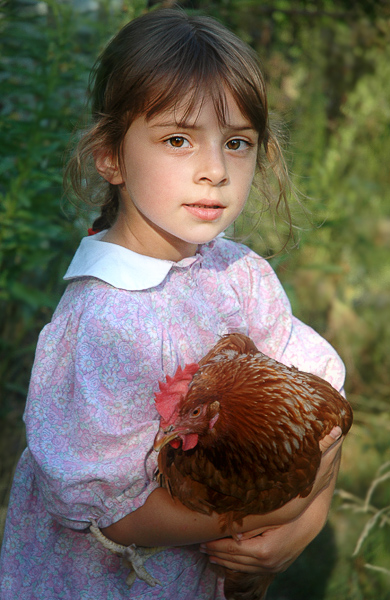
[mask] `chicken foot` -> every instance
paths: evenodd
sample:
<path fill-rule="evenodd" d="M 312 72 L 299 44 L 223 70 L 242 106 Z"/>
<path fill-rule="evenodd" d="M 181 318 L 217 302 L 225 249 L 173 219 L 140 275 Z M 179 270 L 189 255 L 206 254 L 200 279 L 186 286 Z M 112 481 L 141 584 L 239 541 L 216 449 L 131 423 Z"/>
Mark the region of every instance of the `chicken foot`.
<path fill-rule="evenodd" d="M 132 569 L 125 581 L 130 588 L 134 583 L 137 577 L 145 582 L 152 587 L 163 584 L 159 580 L 155 578 L 145 569 L 144 564 L 150 557 L 165 549 L 162 547 L 137 547 L 134 543 L 128 546 L 124 546 L 116 543 L 111 540 L 104 535 L 97 525 L 96 521 L 92 520 L 92 524 L 89 529 L 95 538 L 101 543 L 103 547 L 115 554 L 123 558 L 124 564 Z"/>

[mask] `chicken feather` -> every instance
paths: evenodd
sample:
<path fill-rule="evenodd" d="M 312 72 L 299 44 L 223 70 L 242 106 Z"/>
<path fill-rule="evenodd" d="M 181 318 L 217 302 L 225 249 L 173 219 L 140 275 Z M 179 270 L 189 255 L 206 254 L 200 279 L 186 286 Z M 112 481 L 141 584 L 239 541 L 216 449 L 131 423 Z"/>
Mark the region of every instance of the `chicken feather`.
<path fill-rule="evenodd" d="M 239 333 L 224 336 L 197 365 L 188 365 L 165 384 L 160 384 L 160 393 L 156 395 L 156 406 L 162 416 L 160 428 L 155 441 L 155 449 L 159 451 L 158 465 L 160 481 L 170 493 L 191 510 L 207 514 L 219 513 L 222 529 L 230 532 L 234 522 L 241 524 L 244 517 L 253 514 L 265 514 L 281 507 L 294 498 L 308 496 L 311 491 L 321 459 L 320 440 L 338 424 L 345 436 L 352 424 L 352 411 L 348 402 L 329 383 L 318 377 L 286 366 L 259 352 L 252 340 Z M 255 577 L 226 570 L 225 591 L 227 598 L 252 600 L 263 598 L 273 576 L 260 574 Z M 181 377 L 187 382 L 183 388 Z M 174 393 L 170 393 L 170 382 Z"/>

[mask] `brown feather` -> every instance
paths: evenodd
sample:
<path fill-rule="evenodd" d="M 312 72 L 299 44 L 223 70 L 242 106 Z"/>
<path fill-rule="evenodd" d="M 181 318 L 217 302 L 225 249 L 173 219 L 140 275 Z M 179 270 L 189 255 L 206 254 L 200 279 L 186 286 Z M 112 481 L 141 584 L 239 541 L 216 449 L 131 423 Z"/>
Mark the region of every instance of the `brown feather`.
<path fill-rule="evenodd" d="M 186 395 L 181 401 L 174 426 L 191 426 L 198 436 L 198 443 L 193 449 L 186 451 L 166 445 L 160 451 L 158 464 L 165 485 L 171 494 L 192 510 L 209 514 L 217 512 L 224 528 L 230 530 L 233 522 L 241 523 L 244 517 L 251 514 L 264 514 L 278 509 L 297 496 L 306 497 L 311 491 L 321 458 L 319 441 L 338 424 L 345 435 L 353 423 L 351 406 L 330 384 L 318 377 L 281 364 L 258 351 L 252 340 L 240 334 L 231 334 L 223 337 L 200 362 Z M 239 595 L 240 584 L 228 582 L 230 598 L 263 598 L 269 583 L 262 577 L 248 595 Z M 211 408 L 219 404 L 219 415 L 215 423 L 211 421 Z M 201 410 L 199 416 L 193 417 L 199 406 Z M 246 574 L 237 579 L 242 582 Z"/>

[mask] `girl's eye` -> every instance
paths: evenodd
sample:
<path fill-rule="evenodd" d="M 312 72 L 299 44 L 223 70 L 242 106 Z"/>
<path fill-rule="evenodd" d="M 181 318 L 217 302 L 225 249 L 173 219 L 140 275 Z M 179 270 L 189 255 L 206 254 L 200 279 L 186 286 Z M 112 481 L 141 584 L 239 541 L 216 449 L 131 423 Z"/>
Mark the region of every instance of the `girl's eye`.
<path fill-rule="evenodd" d="M 181 148 L 190 146 L 188 140 L 181 136 L 174 136 L 170 138 L 165 141 L 171 146 L 175 148 Z"/>
<path fill-rule="evenodd" d="M 226 144 L 227 148 L 230 150 L 242 150 L 246 148 L 250 145 L 247 141 L 240 139 L 230 139 Z"/>

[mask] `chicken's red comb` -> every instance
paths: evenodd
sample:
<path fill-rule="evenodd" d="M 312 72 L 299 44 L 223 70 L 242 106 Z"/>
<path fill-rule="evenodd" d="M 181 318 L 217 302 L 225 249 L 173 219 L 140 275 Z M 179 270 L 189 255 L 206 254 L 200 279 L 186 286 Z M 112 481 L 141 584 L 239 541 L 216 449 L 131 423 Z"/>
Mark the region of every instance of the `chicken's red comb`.
<path fill-rule="evenodd" d="M 174 377 L 166 376 L 166 383 L 160 382 L 159 383 L 160 392 L 155 394 L 155 399 L 156 407 L 164 422 L 167 423 L 174 417 L 177 411 L 180 401 L 187 393 L 189 384 L 199 368 L 199 364 L 194 363 L 187 365 L 183 369 L 179 366 Z"/>

